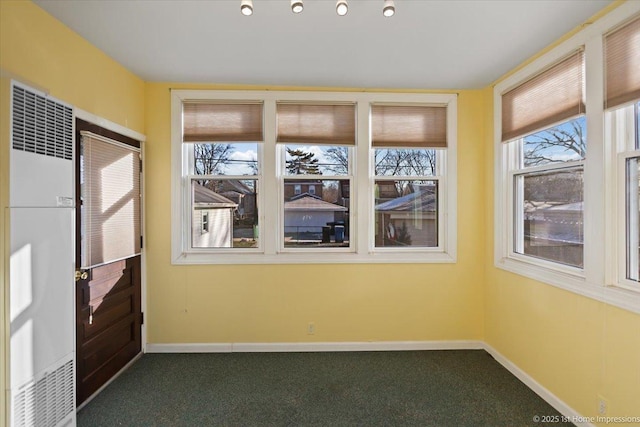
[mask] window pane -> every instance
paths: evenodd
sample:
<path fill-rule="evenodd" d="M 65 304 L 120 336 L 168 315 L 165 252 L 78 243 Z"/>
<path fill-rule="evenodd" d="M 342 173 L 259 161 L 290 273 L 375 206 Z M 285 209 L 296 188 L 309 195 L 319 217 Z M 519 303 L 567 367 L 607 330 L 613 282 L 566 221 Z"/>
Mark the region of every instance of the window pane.
<path fill-rule="evenodd" d="M 193 144 L 194 156 L 194 174 L 199 175 L 257 175 L 259 171 L 257 157 L 258 147 L 258 143 L 210 143 L 206 144 Z"/>
<path fill-rule="evenodd" d="M 576 119 L 525 137 L 524 140 L 524 167 L 538 166 L 553 163 L 558 163 L 585 159 L 586 149 L 586 118 L 582 116 Z"/>
<path fill-rule="evenodd" d="M 639 201 L 640 197 L 640 185 L 639 181 L 640 175 L 640 158 L 632 158 L 627 160 L 626 181 L 626 202 L 627 210 L 626 214 L 627 218 L 627 278 L 631 280 L 640 281 L 640 205 Z"/>
<path fill-rule="evenodd" d="M 256 190 L 257 180 L 236 180 L 232 179 L 224 180 L 204 180 L 192 179 L 191 233 L 191 245 L 195 248 L 254 248 L 258 246 L 258 214 L 256 202 L 257 195 Z M 206 227 L 202 222 L 206 220 Z"/>
<path fill-rule="evenodd" d="M 516 176 L 516 200 L 520 210 L 519 215 L 521 222 L 516 225 L 516 240 L 522 244 L 516 244 L 516 251 L 528 255 L 577 267 L 583 267 L 583 171 L 581 167 L 572 169 L 542 173 L 535 173 Z"/>
<path fill-rule="evenodd" d="M 87 268 L 140 254 L 140 220 L 141 216 L 140 197 L 140 163 L 139 150 L 122 144 L 118 145 L 83 132 L 82 142 L 81 165 L 82 226 L 81 267 Z"/>
<path fill-rule="evenodd" d="M 347 146 L 313 145 L 288 145 L 284 148 L 286 149 L 285 160 L 285 175 L 347 175 L 349 172 L 349 150 Z"/>
<path fill-rule="evenodd" d="M 284 247 L 349 247 L 349 241 L 350 215 L 349 217 L 350 183 L 349 179 L 339 180 L 310 179 L 308 180 L 284 180 Z"/>
<path fill-rule="evenodd" d="M 375 149 L 375 174 L 378 176 L 431 176 L 435 175 L 437 158 L 435 149 Z"/>
<path fill-rule="evenodd" d="M 375 184 L 375 247 L 382 247 L 434 247 L 438 245 L 438 181 L 378 180 Z"/>

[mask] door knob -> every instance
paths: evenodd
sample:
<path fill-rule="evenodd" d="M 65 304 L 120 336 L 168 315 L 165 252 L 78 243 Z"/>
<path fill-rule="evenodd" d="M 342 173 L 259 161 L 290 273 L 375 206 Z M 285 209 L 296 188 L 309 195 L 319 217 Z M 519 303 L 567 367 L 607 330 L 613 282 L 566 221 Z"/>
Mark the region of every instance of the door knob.
<path fill-rule="evenodd" d="M 76 282 L 80 280 L 85 280 L 88 278 L 88 274 L 87 271 L 77 270 L 75 272 L 75 280 Z"/>

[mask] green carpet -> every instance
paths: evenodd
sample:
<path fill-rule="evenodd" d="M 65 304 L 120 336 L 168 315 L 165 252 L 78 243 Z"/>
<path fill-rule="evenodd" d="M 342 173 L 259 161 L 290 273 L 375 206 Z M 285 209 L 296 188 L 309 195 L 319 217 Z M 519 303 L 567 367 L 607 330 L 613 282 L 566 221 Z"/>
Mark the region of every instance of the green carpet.
<path fill-rule="evenodd" d="M 291 353 L 153 354 L 146 354 L 78 413 L 78 426 L 391 426 L 543 426 L 533 418 L 560 414 L 482 350 L 452 350 L 447 351 Z M 559 427 L 563 423 L 548 424 Z"/>

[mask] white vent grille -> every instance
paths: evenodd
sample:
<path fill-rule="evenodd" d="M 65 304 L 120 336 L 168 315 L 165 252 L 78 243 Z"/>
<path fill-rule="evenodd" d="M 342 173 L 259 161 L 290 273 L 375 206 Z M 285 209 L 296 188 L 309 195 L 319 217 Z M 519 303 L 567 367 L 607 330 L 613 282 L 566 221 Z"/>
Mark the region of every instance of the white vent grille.
<path fill-rule="evenodd" d="M 13 123 L 12 128 L 13 132 L 12 143 L 13 149 L 70 160 L 72 159 L 73 134 L 73 112 L 71 107 L 64 105 L 44 96 L 35 93 L 18 86 L 13 86 Z"/>
<path fill-rule="evenodd" d="M 14 397 L 13 410 L 13 427 L 43 427 L 56 426 L 75 410 L 74 393 L 74 365 L 73 360 L 69 360 L 57 369 L 46 373 L 38 380 L 31 381 L 20 388 Z"/>

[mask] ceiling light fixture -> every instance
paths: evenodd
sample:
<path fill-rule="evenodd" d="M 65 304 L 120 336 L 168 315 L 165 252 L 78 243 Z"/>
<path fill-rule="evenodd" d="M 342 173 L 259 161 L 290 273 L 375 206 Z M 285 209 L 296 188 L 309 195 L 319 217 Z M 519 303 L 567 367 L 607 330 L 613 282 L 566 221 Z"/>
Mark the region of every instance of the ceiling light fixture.
<path fill-rule="evenodd" d="M 347 14 L 348 10 L 348 7 L 347 0 L 338 0 L 336 6 L 336 12 L 339 16 L 343 16 Z"/>
<path fill-rule="evenodd" d="M 243 15 L 248 16 L 252 15 L 253 13 L 253 1 L 251 0 L 241 0 L 241 5 L 240 10 Z"/>
<path fill-rule="evenodd" d="M 291 6 L 292 12 L 297 14 L 302 12 L 304 8 L 302 0 L 291 0 Z"/>
<path fill-rule="evenodd" d="M 390 17 L 394 15 L 395 13 L 395 5 L 394 0 L 384 0 L 383 13 L 384 17 Z"/>

